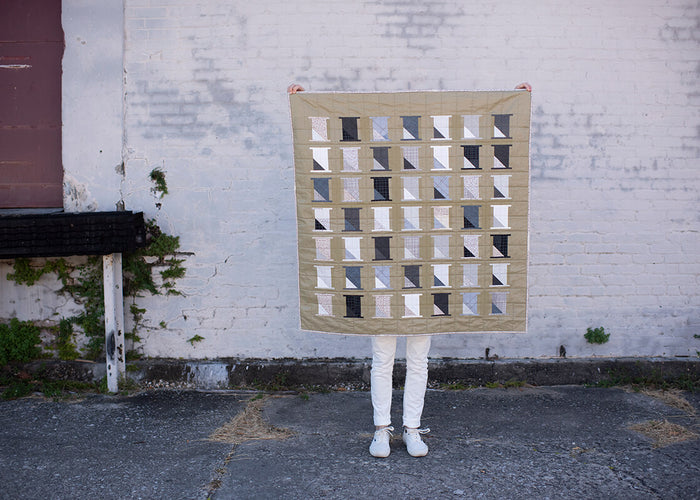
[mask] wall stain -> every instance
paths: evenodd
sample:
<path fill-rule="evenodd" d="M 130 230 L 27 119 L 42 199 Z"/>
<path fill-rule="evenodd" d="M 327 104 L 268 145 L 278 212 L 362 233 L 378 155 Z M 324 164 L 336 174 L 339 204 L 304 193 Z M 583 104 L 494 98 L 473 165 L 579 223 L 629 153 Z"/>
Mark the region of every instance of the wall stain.
<path fill-rule="evenodd" d="M 454 2 L 435 1 L 427 2 L 420 0 L 401 0 L 401 1 L 371 2 L 365 2 L 365 8 L 376 11 L 375 15 L 378 25 L 385 27 L 381 37 L 404 39 L 408 48 L 419 50 L 423 53 L 440 48 L 441 38 L 438 33 L 446 27 L 458 26 L 456 19 L 464 15 L 464 9 L 455 9 Z"/>
<path fill-rule="evenodd" d="M 263 94 L 265 89 L 255 84 L 241 85 L 235 78 L 235 72 L 231 67 L 231 61 L 221 56 L 222 45 L 214 42 L 201 46 L 209 38 L 214 36 L 207 30 L 188 37 L 191 57 L 182 62 L 182 66 L 189 68 L 189 74 L 184 70 L 178 81 L 156 81 L 152 78 L 133 81 L 134 94 L 140 98 L 130 103 L 127 95 L 127 116 L 131 110 L 137 127 L 144 138 L 190 142 L 213 136 L 218 140 L 234 139 L 248 150 L 260 150 L 264 144 L 277 143 L 284 134 L 279 125 L 279 118 L 259 109 L 267 103 L 256 104 L 250 97 Z M 235 47 L 242 57 L 248 53 L 248 18 L 238 13 L 235 5 L 222 5 L 213 17 L 217 17 L 217 23 L 224 23 L 231 28 L 231 36 L 235 39 L 226 41 L 226 47 Z M 284 148 L 269 148 L 267 154 L 289 160 Z M 208 149 L 205 154 L 211 156 L 212 150 Z"/>
<path fill-rule="evenodd" d="M 676 18 L 682 22 L 678 25 L 674 26 L 667 22 L 659 29 L 658 39 L 671 46 L 673 50 L 687 50 L 692 46 L 697 54 L 700 43 L 700 2 L 689 2 L 682 8 L 684 13 Z M 693 57 L 687 60 L 688 71 L 679 71 L 679 80 L 682 85 L 687 88 L 686 97 L 690 106 L 697 105 L 699 95 L 697 83 L 700 78 L 700 64 Z M 698 142 L 700 135 L 700 125 L 695 125 L 695 136 L 687 135 L 682 136 L 681 149 L 689 152 L 689 158 L 697 158 L 700 154 L 700 146 Z M 694 24 L 683 22 L 688 20 L 695 20 Z"/>

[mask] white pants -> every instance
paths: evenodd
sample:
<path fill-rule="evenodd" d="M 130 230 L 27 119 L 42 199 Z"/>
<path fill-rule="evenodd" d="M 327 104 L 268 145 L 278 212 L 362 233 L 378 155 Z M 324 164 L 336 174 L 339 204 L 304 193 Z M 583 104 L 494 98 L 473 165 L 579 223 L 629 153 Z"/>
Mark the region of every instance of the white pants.
<path fill-rule="evenodd" d="M 430 347 L 431 337 L 427 335 L 412 335 L 407 337 L 406 352 L 406 373 L 403 402 L 403 426 L 414 428 L 420 427 L 428 376 L 428 352 Z M 392 372 L 396 349 L 396 336 L 376 336 L 372 338 L 373 356 L 371 374 L 371 398 L 374 411 L 374 426 L 385 426 L 391 424 Z"/>

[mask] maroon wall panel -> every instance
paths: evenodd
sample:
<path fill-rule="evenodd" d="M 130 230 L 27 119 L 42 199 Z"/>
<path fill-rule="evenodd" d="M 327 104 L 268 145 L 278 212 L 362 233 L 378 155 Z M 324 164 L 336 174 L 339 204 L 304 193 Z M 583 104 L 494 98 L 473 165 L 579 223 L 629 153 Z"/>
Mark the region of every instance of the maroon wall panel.
<path fill-rule="evenodd" d="M 64 43 L 61 21 L 61 0 L 0 0 L 0 208 L 62 207 L 62 185 L 63 173 L 61 155 L 61 68 Z"/>

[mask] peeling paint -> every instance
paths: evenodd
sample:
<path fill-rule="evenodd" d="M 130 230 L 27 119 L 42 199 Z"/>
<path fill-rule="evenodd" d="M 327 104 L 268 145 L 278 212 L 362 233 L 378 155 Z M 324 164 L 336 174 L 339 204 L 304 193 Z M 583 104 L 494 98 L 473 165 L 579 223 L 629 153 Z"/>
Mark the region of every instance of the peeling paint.
<path fill-rule="evenodd" d="M 67 212 L 92 211 L 96 211 L 98 207 L 97 201 L 92 197 L 86 184 L 79 183 L 74 177 L 64 172 L 63 186 L 64 194 L 64 210 Z"/>

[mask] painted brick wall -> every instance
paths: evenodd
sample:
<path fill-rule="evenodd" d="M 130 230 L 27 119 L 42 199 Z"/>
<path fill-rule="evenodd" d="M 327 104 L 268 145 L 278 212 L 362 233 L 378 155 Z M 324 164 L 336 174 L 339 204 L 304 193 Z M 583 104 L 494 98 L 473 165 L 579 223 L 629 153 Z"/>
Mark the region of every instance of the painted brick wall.
<path fill-rule="evenodd" d="M 570 356 L 696 355 L 700 345 L 700 247 L 698 212 L 700 127 L 698 80 L 700 9 L 696 1 L 600 0 L 576 3 L 546 0 L 536 2 L 388 1 L 348 2 L 339 0 L 231 2 L 196 0 L 124 0 L 124 172 L 120 191 L 128 209 L 144 211 L 168 231 L 181 237 L 188 275 L 180 281 L 183 298 L 143 298 L 139 304 L 147 309 L 144 353 L 154 356 L 201 357 L 234 356 L 263 357 L 368 356 L 369 339 L 304 333 L 298 330 L 298 318 L 292 152 L 286 85 L 296 81 L 310 90 L 374 91 L 416 89 L 509 89 L 523 80 L 533 85 L 529 322 L 527 334 L 453 335 L 435 337 L 432 356 L 483 357 L 485 349 L 502 357 L 557 356 L 562 345 Z M 159 200 L 150 190 L 149 172 L 157 166 L 165 171 L 170 194 Z M 612 334 L 609 344 L 592 348 L 583 338 L 586 328 L 599 326 Z M 206 339 L 192 347 L 185 341 L 196 334 Z"/>

